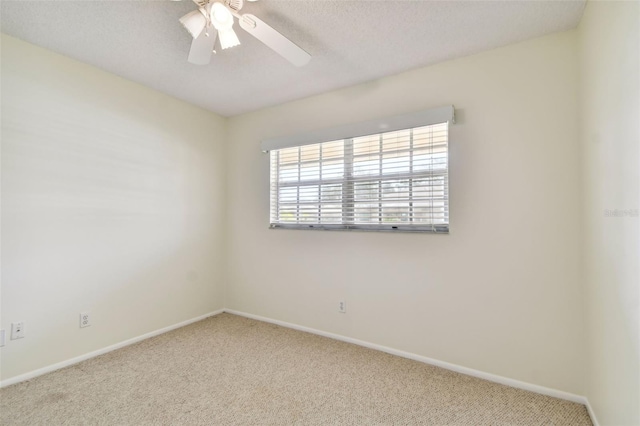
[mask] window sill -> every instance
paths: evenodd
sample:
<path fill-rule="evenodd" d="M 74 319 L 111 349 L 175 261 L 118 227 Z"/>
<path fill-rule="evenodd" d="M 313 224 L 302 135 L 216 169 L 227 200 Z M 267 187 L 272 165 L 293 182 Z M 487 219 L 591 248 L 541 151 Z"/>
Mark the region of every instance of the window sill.
<path fill-rule="evenodd" d="M 426 226 L 396 225 L 386 225 L 382 226 L 368 225 L 344 225 L 296 224 L 270 224 L 269 229 L 276 229 L 300 230 L 333 231 L 354 231 L 375 232 L 398 233 L 418 233 L 441 234 L 449 234 L 449 225 Z"/>

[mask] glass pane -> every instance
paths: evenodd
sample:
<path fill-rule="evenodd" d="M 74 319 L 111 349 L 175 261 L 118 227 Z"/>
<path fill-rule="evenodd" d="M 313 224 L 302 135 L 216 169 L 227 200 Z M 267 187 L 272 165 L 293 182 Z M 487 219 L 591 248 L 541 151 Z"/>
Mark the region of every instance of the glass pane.
<path fill-rule="evenodd" d="M 279 172 L 279 182 L 291 182 L 298 181 L 298 164 L 293 165 L 281 166 Z"/>
<path fill-rule="evenodd" d="M 359 137 L 353 139 L 353 152 L 354 156 L 368 155 L 378 153 L 380 152 L 380 135 L 376 134 L 367 136 Z"/>
<path fill-rule="evenodd" d="M 410 201 L 410 185 L 408 180 L 394 180 L 392 181 L 382 181 L 382 199 L 385 201 L 393 200 L 398 201 Z"/>
<path fill-rule="evenodd" d="M 318 161 L 320 156 L 320 144 L 316 144 L 312 145 L 301 146 L 300 159 L 301 162 L 314 161 Z"/>
<path fill-rule="evenodd" d="M 448 215 L 446 210 L 444 201 L 437 201 L 439 202 L 414 203 L 413 209 L 414 217 L 414 222 L 418 223 L 441 224 L 447 223 Z"/>
<path fill-rule="evenodd" d="M 341 202 L 342 198 L 342 187 L 341 183 L 336 185 L 323 185 L 321 189 L 321 199 L 322 203 Z"/>
<path fill-rule="evenodd" d="M 447 169 L 447 165 L 448 157 L 447 159 L 447 154 L 446 152 L 444 153 L 434 153 L 432 157 L 433 170 L 442 172 L 446 170 Z"/>
<path fill-rule="evenodd" d="M 338 179 L 344 177 L 344 164 L 342 160 L 334 160 L 330 161 L 326 161 L 322 163 L 322 180 L 331 179 Z"/>
<path fill-rule="evenodd" d="M 320 175 L 320 166 L 318 162 L 312 163 L 305 163 L 301 164 L 300 171 L 300 181 L 309 180 L 318 180 Z"/>
<path fill-rule="evenodd" d="M 354 197 L 355 201 L 368 201 L 373 200 L 377 202 L 379 198 L 379 181 L 373 181 L 369 182 L 360 182 L 354 183 Z"/>
<path fill-rule="evenodd" d="M 387 223 L 410 222 L 410 212 L 409 203 L 386 203 L 382 205 L 382 223 Z"/>
<path fill-rule="evenodd" d="M 299 209 L 299 222 L 310 223 L 318 223 L 319 209 L 319 205 L 301 205 Z"/>
<path fill-rule="evenodd" d="M 294 147 L 292 148 L 288 148 L 279 150 L 280 163 L 281 165 L 295 163 L 299 161 L 299 147 Z"/>
<path fill-rule="evenodd" d="M 438 146 L 446 145 L 448 137 L 448 123 L 442 123 L 434 125 L 417 128 L 413 129 L 413 143 L 414 149 L 431 145 Z"/>
<path fill-rule="evenodd" d="M 328 159 L 342 158 L 344 155 L 344 140 L 339 140 L 341 141 L 327 142 L 322 144 L 322 156 L 323 160 Z"/>
<path fill-rule="evenodd" d="M 413 199 L 417 202 L 428 200 L 435 198 L 443 199 L 446 194 L 445 180 L 444 176 L 433 176 L 435 177 L 418 179 L 414 180 L 413 185 Z"/>
<path fill-rule="evenodd" d="M 387 152 L 391 151 L 404 150 L 408 150 L 410 147 L 410 130 L 400 130 L 402 131 L 397 131 L 385 133 L 382 135 L 383 143 L 383 151 Z"/>
<path fill-rule="evenodd" d="M 426 170 L 430 169 L 435 170 L 442 170 L 446 169 L 447 163 L 447 154 L 440 152 L 433 152 L 426 150 L 415 151 L 414 158 L 414 163 L 416 170 Z"/>
<path fill-rule="evenodd" d="M 447 169 L 447 153 L 432 153 L 426 150 L 421 150 L 414 153 L 414 171 L 416 172 L 433 170 L 434 171 L 443 171 Z"/>
<path fill-rule="evenodd" d="M 342 222 L 342 208 L 341 204 L 335 204 L 327 205 L 323 204 L 321 207 L 321 223 L 326 224 L 338 224 Z"/>
<path fill-rule="evenodd" d="M 368 156 L 364 157 L 354 158 L 353 167 L 353 175 L 357 176 L 378 175 L 380 171 L 380 157 L 377 155 L 373 156 Z"/>
<path fill-rule="evenodd" d="M 410 165 L 411 163 L 410 154 L 407 152 L 403 153 L 393 153 L 385 154 L 383 158 L 382 167 L 382 174 L 405 173 L 409 173 L 411 170 Z"/>
<path fill-rule="evenodd" d="M 377 223 L 379 222 L 379 208 L 378 204 L 366 204 L 356 203 L 354 207 L 354 223 L 358 224 Z"/>
<path fill-rule="evenodd" d="M 285 188 L 280 188 L 279 191 L 279 198 L 278 196 L 279 203 L 296 203 L 297 201 L 297 187 L 287 187 Z"/>
<path fill-rule="evenodd" d="M 297 208 L 294 206 L 289 206 L 285 207 L 280 207 L 279 212 L 279 220 L 280 222 L 289 223 L 294 223 L 297 221 L 296 216 L 297 212 Z"/>
<path fill-rule="evenodd" d="M 299 203 L 307 203 L 311 202 L 316 203 L 318 202 L 319 190 L 319 185 L 313 185 L 309 186 L 303 186 L 299 187 Z"/>

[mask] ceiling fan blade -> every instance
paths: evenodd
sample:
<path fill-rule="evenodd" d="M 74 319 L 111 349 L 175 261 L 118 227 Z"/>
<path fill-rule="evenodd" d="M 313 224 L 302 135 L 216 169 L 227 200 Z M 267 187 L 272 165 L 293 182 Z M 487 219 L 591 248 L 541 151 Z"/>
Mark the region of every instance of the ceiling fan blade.
<path fill-rule="evenodd" d="M 279 54 L 296 66 L 300 67 L 308 63 L 311 57 L 310 55 L 274 29 L 252 14 L 245 14 L 239 17 L 240 26 L 246 31 L 252 35 Z"/>
<path fill-rule="evenodd" d="M 203 30 L 206 27 L 207 21 L 204 14 L 198 9 L 187 14 L 181 17 L 179 21 L 189 33 L 195 39 Z"/>
<path fill-rule="evenodd" d="M 193 40 L 191 46 L 188 58 L 188 62 L 198 65 L 204 65 L 209 64 L 217 36 L 217 31 L 211 27 L 203 30 L 198 37 Z"/>

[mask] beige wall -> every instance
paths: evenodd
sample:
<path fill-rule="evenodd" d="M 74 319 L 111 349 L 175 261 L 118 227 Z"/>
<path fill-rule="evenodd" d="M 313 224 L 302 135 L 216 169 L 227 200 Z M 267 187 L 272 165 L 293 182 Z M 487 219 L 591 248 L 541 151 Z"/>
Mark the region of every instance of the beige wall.
<path fill-rule="evenodd" d="M 228 238 L 229 257 L 226 307 L 347 336 L 527 382 L 579 394 L 583 393 L 582 370 L 584 335 L 582 324 L 580 257 L 581 194 L 578 131 L 577 41 L 575 32 L 557 34 L 229 119 Z M 451 127 L 450 182 L 451 233 L 447 235 L 269 230 L 268 156 L 260 152 L 260 141 L 264 138 L 409 112 L 449 104 L 457 108 L 459 123 Z M 337 313 L 337 303 L 343 298 L 347 303 L 347 314 Z"/>
<path fill-rule="evenodd" d="M 640 2 L 628 2 L 589 2 L 579 28 L 581 85 L 581 143 L 583 154 L 585 201 L 584 205 L 586 250 L 585 263 L 586 280 L 585 295 L 587 340 L 586 393 L 601 425 L 640 425 L 640 217 L 632 215 L 606 217 L 605 210 L 640 210 Z"/>
<path fill-rule="evenodd" d="M 222 308 L 225 165 L 225 120 L 208 112 L 97 69 L 2 34 L 2 328 L 9 330 L 12 321 L 25 321 L 26 339 L 8 342 L 1 352 L 1 378 L 6 379 Z M 93 326 L 79 330 L 79 312 L 91 311 Z"/>

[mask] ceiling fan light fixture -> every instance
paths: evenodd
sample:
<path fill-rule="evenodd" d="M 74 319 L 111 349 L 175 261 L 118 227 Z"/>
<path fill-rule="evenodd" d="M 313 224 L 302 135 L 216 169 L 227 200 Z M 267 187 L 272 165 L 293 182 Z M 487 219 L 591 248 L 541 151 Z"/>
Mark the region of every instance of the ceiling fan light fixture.
<path fill-rule="evenodd" d="M 221 48 L 224 49 L 230 48 L 241 44 L 233 28 L 233 16 L 228 8 L 221 3 L 217 2 L 212 5 L 210 13 L 212 23 L 218 31 Z"/>
<path fill-rule="evenodd" d="M 219 2 L 215 2 L 212 6 L 210 12 L 211 20 L 214 25 L 218 30 L 230 28 L 233 26 L 233 16 L 230 11 L 226 6 Z"/>
<path fill-rule="evenodd" d="M 194 39 L 198 37 L 204 29 L 206 25 L 206 19 L 200 10 L 195 10 L 185 15 L 179 19 L 180 22 L 189 33 Z"/>
<path fill-rule="evenodd" d="M 240 44 L 240 42 L 234 30 L 232 29 L 228 29 L 226 30 L 218 30 L 219 39 L 221 48 L 224 49 L 230 48 L 236 46 Z"/>

